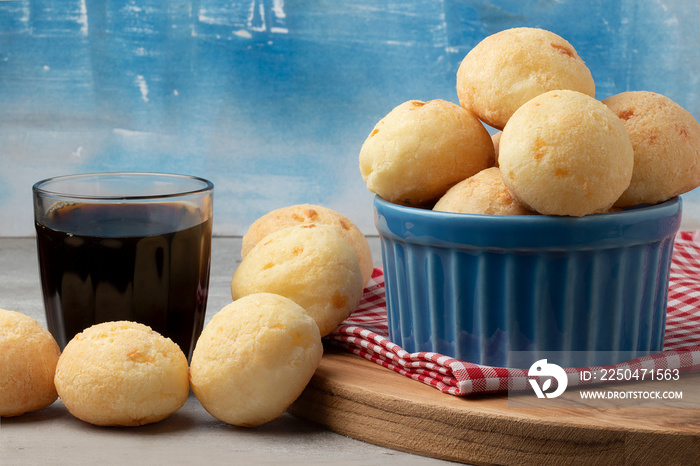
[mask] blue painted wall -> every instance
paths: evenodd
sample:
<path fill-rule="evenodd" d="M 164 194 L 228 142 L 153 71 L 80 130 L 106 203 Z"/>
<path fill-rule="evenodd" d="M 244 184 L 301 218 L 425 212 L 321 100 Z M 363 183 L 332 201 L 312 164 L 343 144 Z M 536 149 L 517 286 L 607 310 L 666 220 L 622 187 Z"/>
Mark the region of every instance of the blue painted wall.
<path fill-rule="evenodd" d="M 181 172 L 207 177 L 215 183 L 215 234 L 242 234 L 253 220 L 271 209 L 295 203 L 319 203 L 343 212 L 369 234 L 374 234 L 371 199 L 358 172 L 359 148 L 376 122 L 395 106 L 406 100 L 440 98 L 456 102 L 455 73 L 463 56 L 485 36 L 510 27 L 531 26 L 552 30 L 570 41 L 592 70 L 599 99 L 626 90 L 649 90 L 665 94 L 700 118 L 700 19 L 698 0 L 535 0 L 444 0 L 440 1 L 318 0 L 171 0 L 0 0 L 0 162 L 0 235 L 32 235 L 30 187 L 44 177 L 77 172 L 129 170 Z M 700 225 L 700 195 L 686 195 L 686 225 Z"/>

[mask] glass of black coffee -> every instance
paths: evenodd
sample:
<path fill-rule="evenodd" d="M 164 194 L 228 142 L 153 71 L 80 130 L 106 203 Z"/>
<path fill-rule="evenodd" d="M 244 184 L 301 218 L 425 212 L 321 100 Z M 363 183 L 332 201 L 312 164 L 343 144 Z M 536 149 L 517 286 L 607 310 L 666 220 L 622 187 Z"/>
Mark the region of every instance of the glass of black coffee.
<path fill-rule="evenodd" d="M 77 333 L 94 324 L 108 321 L 127 320 L 143 323 L 177 343 L 189 359 L 203 327 L 208 293 L 211 251 L 213 184 L 205 179 L 183 175 L 152 173 L 97 173 L 62 176 L 40 181 L 33 186 L 34 212 L 40 274 L 48 327 L 62 349 Z"/>

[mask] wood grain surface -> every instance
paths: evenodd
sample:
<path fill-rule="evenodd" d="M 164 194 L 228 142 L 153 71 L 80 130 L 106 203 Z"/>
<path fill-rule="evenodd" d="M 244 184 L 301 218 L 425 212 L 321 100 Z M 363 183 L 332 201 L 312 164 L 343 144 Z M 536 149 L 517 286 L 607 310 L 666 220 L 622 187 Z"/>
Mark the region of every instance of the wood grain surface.
<path fill-rule="evenodd" d="M 321 363 L 306 389 L 289 410 L 294 415 L 317 422 L 338 433 L 384 447 L 457 462 L 477 464 L 617 464 L 656 464 L 673 465 L 700 464 L 700 409 L 691 407 L 675 408 L 601 408 L 591 407 L 569 408 L 512 408 L 506 394 L 459 397 L 446 394 L 354 355 L 328 347 Z M 686 387 L 698 387 L 699 378 L 694 375 L 686 377 Z"/>

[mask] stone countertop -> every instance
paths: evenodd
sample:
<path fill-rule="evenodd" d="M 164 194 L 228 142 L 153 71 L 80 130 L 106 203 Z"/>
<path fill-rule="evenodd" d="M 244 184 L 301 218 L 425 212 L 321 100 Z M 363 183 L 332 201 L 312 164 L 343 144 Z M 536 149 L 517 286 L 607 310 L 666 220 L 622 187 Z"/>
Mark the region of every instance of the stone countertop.
<path fill-rule="evenodd" d="M 59 400 L 47 408 L 15 418 L 0 418 L 0 465 L 39 464 L 131 464 L 279 464 L 291 465 L 334 464 L 421 465 L 450 463 L 380 447 L 346 437 L 286 413 L 275 420 L 256 428 L 239 428 L 221 422 L 209 415 L 192 393 L 183 408 L 159 423 L 133 428 L 111 428 L 97 427 L 74 418 Z M 34 238 L 0 238 L 0 307 L 24 313 L 36 319 L 46 328 Z M 240 259 L 241 238 L 216 237 L 213 242 L 212 268 L 206 321 L 230 301 L 230 279 Z M 376 265 L 381 263 L 378 237 L 369 237 Z"/>

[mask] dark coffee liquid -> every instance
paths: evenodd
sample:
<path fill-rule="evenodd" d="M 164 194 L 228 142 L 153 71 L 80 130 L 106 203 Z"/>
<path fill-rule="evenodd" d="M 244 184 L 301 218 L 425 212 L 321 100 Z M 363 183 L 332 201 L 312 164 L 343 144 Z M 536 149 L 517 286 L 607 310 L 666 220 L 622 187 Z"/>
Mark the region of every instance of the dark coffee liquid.
<path fill-rule="evenodd" d="M 48 326 L 61 348 L 78 333 L 96 323 L 119 320 L 142 322 L 177 343 L 189 359 L 195 343 L 203 327 L 209 279 L 212 218 L 202 223 L 193 206 L 182 203 L 171 204 L 99 205 L 93 204 L 69 205 L 56 209 L 49 214 L 45 225 L 36 224 L 39 261 Z"/>

